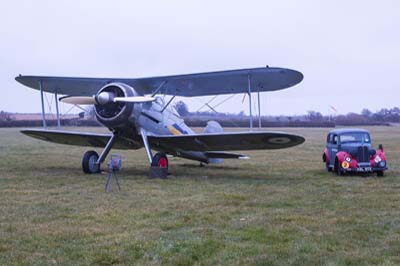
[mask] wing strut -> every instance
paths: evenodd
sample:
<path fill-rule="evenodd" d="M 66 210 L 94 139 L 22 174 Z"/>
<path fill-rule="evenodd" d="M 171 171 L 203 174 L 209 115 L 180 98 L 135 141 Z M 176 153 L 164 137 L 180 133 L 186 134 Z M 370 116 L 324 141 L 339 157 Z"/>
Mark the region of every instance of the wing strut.
<path fill-rule="evenodd" d="M 41 103 L 43 129 L 47 127 L 46 119 L 46 115 L 44 101 L 44 92 L 43 87 L 42 80 L 39 80 L 39 86 L 41 98 Z M 61 123 L 59 110 L 58 99 L 58 92 L 56 88 L 54 92 L 55 99 L 56 111 L 57 123 L 57 127 L 61 128 Z M 48 102 L 49 106 L 47 107 L 51 108 L 49 103 Z M 47 97 L 46 98 L 47 100 Z"/>
<path fill-rule="evenodd" d="M 104 149 L 100 155 L 96 163 L 96 164 L 100 165 L 103 162 L 110 151 L 114 143 L 117 138 L 117 133 L 113 133 L 113 134 L 106 145 Z"/>
<path fill-rule="evenodd" d="M 257 94 L 258 92 L 258 120 L 259 128 L 261 128 L 261 117 L 260 102 L 260 86 L 257 86 L 258 90 Z"/>
<path fill-rule="evenodd" d="M 174 95 L 163 108 L 161 111 L 161 113 L 163 113 L 165 109 L 166 109 L 176 96 L 177 95 Z"/>
<path fill-rule="evenodd" d="M 155 97 L 155 96 L 162 88 L 167 82 L 168 81 L 163 81 L 156 90 L 152 93 L 151 97 Z"/>
<path fill-rule="evenodd" d="M 46 118 L 44 106 L 44 97 L 42 85 L 42 81 L 40 79 L 39 84 L 39 85 L 41 96 L 41 100 L 42 116 L 43 124 L 43 128 L 44 128 L 48 127 L 46 125 Z"/>
<path fill-rule="evenodd" d="M 253 128 L 253 124 L 252 111 L 252 107 L 251 90 L 251 78 L 249 73 L 248 75 L 248 88 L 249 102 L 249 106 L 250 122 L 250 130 L 254 129 Z"/>
<path fill-rule="evenodd" d="M 59 107 L 58 102 L 58 93 L 56 89 L 55 91 L 55 95 L 54 93 L 55 99 L 56 110 L 57 120 L 57 125 L 60 129 L 61 126 L 60 119 Z"/>

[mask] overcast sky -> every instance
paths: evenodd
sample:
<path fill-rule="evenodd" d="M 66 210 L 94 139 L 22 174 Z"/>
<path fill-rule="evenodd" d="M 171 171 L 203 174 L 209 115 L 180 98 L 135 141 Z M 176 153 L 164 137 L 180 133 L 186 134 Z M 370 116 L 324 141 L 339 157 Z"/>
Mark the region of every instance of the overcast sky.
<path fill-rule="evenodd" d="M 112 77 L 140 77 L 200 72 L 219 70 L 270 66 L 296 69 L 304 74 L 303 83 L 283 91 L 262 94 L 262 114 L 286 115 L 303 114 L 312 109 L 328 115 L 331 104 L 341 113 L 360 112 L 364 107 L 374 111 L 386 107 L 400 106 L 398 98 L 400 86 L 400 1 L 313 1 L 309 0 L 295 1 L 104 1 L 97 0 L 79 1 L 42 0 L 27 1 L 1 1 L 0 32 L 0 89 L 1 93 L 0 110 L 15 112 L 40 112 L 40 94 L 15 82 L 14 77 L 19 74 L 38 75 Z M 219 107 L 218 111 L 237 113 L 242 110 L 248 112 L 247 100 L 242 104 L 243 95 L 238 95 Z M 206 98 L 185 99 L 192 111 L 196 110 Z M 215 102 L 222 101 L 225 96 L 219 96 Z M 70 107 L 62 106 L 64 112 Z"/>

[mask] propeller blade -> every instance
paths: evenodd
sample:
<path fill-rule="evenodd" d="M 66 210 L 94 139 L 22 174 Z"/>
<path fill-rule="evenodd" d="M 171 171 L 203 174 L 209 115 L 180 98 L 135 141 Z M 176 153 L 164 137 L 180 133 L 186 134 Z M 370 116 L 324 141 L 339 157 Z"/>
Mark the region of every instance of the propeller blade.
<path fill-rule="evenodd" d="M 61 102 L 70 104 L 83 105 L 87 105 L 96 104 L 96 101 L 94 97 L 86 96 L 67 96 L 59 99 L 60 101 Z"/>
<path fill-rule="evenodd" d="M 112 93 L 106 92 L 101 92 L 101 93 L 95 96 L 89 97 L 91 96 L 68 96 L 60 98 L 60 101 L 64 103 L 79 105 L 87 105 L 98 104 L 103 105 L 108 103 L 117 102 L 143 103 L 155 101 L 156 98 L 148 96 L 142 96 L 120 97 L 114 97 Z"/>
<path fill-rule="evenodd" d="M 143 103 L 155 101 L 155 99 L 154 97 L 146 96 L 133 96 L 131 97 L 116 97 L 114 98 L 114 102 L 122 102 L 139 103 Z"/>

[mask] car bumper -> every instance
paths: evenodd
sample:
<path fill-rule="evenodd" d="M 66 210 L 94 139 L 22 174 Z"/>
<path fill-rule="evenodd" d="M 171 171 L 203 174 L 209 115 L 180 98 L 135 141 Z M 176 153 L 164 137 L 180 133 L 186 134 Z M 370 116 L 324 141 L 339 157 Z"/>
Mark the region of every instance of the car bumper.
<path fill-rule="evenodd" d="M 343 168 L 341 169 L 345 172 L 354 173 L 369 173 L 382 171 L 386 171 L 387 169 L 387 167 L 360 167 L 356 168 L 349 168 L 345 169 Z"/>

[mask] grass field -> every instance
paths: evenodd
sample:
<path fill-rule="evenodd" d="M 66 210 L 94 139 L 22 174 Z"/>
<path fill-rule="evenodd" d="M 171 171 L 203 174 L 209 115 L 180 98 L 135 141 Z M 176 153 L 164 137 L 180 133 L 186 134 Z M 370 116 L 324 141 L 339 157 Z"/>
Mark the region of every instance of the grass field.
<path fill-rule="evenodd" d="M 353 176 L 337 177 L 325 171 L 321 158 L 327 129 L 281 129 L 305 135 L 306 143 L 298 147 L 276 151 L 255 151 L 246 153 L 252 158 L 246 161 L 227 161 L 221 165 L 200 168 L 196 162 L 175 158 L 170 158 L 170 170 L 172 174 L 168 180 L 148 180 L 148 163 L 144 150 L 117 152 L 123 156 L 123 170 L 118 174 L 122 189 L 119 193 L 113 181 L 111 193 L 104 193 L 106 175 L 83 175 L 81 168 L 81 156 L 88 148 L 72 147 L 47 143 L 25 137 L 15 129 L 0 129 L 0 265 L 295 265 L 400 265 L 400 185 L 399 181 L 400 127 L 371 127 L 371 132 L 375 147 L 380 143 L 384 144 L 390 170 L 382 178 Z"/>

